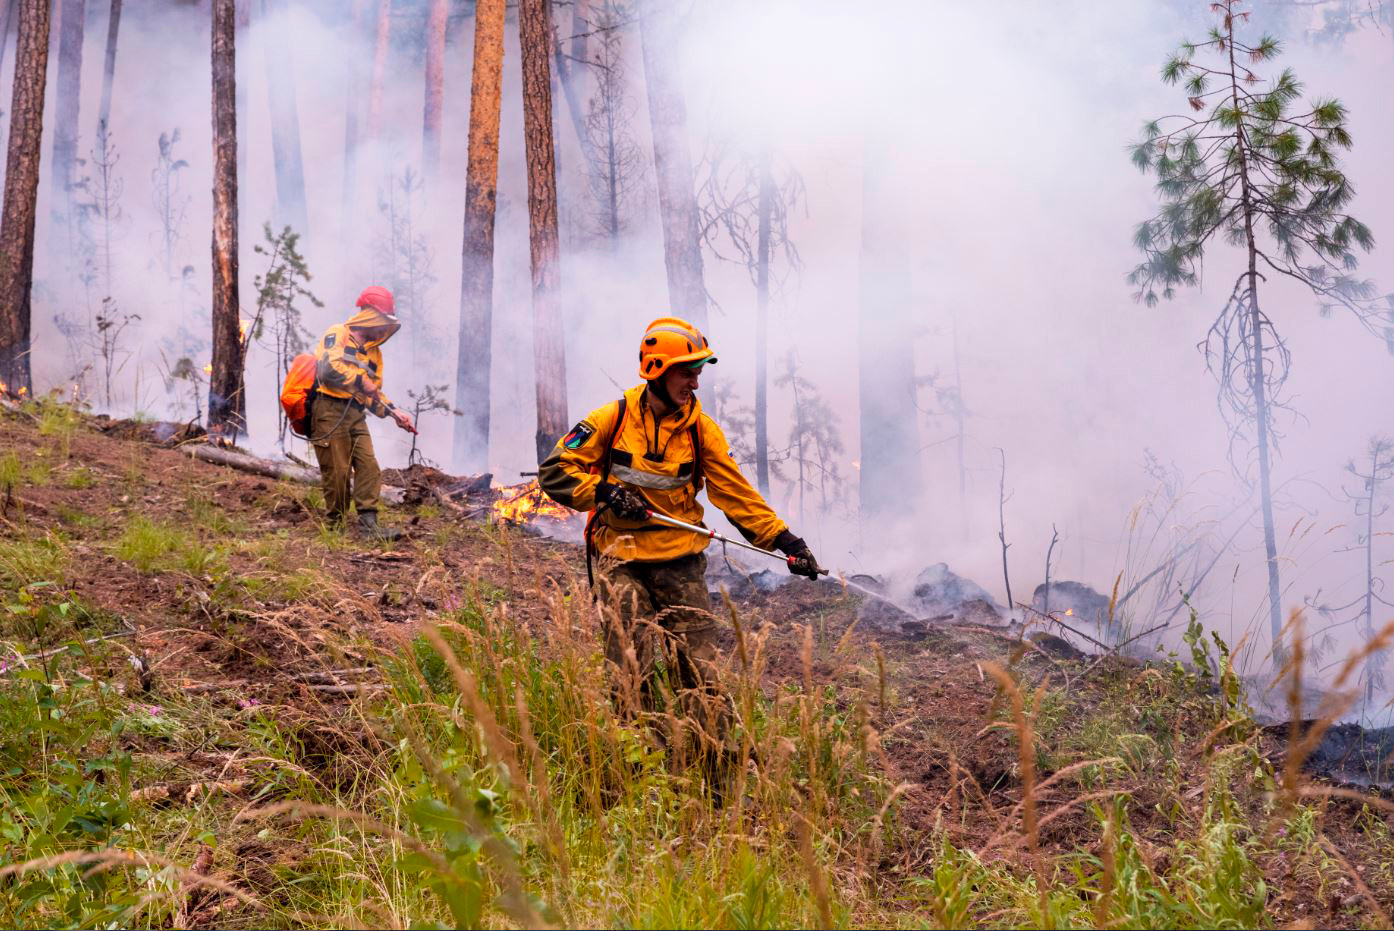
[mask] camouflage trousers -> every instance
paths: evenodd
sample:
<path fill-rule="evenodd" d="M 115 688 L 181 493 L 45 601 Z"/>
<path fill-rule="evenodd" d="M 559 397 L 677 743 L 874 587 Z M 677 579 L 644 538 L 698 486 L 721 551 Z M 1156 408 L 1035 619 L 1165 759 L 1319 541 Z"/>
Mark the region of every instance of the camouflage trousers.
<path fill-rule="evenodd" d="M 602 568 L 596 581 L 605 624 L 606 656 L 611 668 L 615 699 L 624 715 L 657 717 L 675 763 L 689 762 L 694 754 L 700 761 L 719 762 L 728 755 L 726 745 L 731 719 L 731 703 L 720 683 L 716 619 L 711 610 L 705 581 L 706 555 L 698 554 L 662 562 L 622 562 Z"/>
<path fill-rule="evenodd" d="M 318 395 L 314 401 L 310 435 L 321 472 L 321 483 L 329 522 L 334 523 L 345 520 L 351 500 L 360 513 L 378 510 L 381 474 L 375 455 L 364 408 L 347 399 Z"/>

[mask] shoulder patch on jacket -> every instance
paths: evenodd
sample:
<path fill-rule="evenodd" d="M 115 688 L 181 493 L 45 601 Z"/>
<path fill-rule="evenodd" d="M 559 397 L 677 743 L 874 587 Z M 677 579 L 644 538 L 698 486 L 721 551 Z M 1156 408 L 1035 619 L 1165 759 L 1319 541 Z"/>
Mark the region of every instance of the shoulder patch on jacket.
<path fill-rule="evenodd" d="M 569 433 L 563 439 L 562 443 L 566 449 L 575 450 L 586 444 L 596 431 L 589 423 L 582 421 L 575 425 Z"/>
<path fill-rule="evenodd" d="M 326 349 L 334 346 L 336 341 L 336 334 L 330 333 L 325 335 L 323 343 Z"/>

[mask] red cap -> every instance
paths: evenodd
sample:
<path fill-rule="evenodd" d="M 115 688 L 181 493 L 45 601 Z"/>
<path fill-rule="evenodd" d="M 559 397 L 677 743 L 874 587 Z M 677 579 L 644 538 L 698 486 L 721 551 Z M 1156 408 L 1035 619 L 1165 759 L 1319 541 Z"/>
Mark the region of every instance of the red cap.
<path fill-rule="evenodd" d="M 356 304 L 358 308 L 370 307 L 390 316 L 395 315 L 395 301 L 390 291 L 381 286 L 374 285 L 366 288 L 361 292 Z"/>

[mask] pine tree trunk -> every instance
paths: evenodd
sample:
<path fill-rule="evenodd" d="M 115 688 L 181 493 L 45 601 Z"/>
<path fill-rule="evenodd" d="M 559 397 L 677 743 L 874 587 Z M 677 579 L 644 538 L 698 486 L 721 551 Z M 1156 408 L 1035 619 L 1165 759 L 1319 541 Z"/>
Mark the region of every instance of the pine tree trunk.
<path fill-rule="evenodd" d="M 212 286 L 212 371 L 210 375 L 208 429 L 211 436 L 231 442 L 246 429 L 244 378 L 244 349 L 240 331 L 240 307 L 238 283 L 238 207 L 236 165 L 237 146 L 235 40 L 236 0 L 212 0 L 212 114 L 214 169 L 213 173 Z"/>
<path fill-rule="evenodd" d="M 769 473 L 768 407 L 768 318 L 770 287 L 769 280 L 771 253 L 771 221 L 775 191 L 768 150 L 763 150 L 760 155 L 759 170 L 757 253 L 757 301 L 756 334 L 755 439 L 757 467 L 757 485 L 762 495 L 768 496 L 770 492 Z"/>
<path fill-rule="evenodd" d="M 30 357 L 31 323 L 31 295 L 37 198 L 41 157 L 41 142 L 50 31 L 50 0 L 19 0 L 15 64 L 3 204 L 3 219 L 0 229 L 0 393 L 32 393 Z"/>
<path fill-rule="evenodd" d="M 123 0 L 111 0 L 110 5 L 104 63 L 102 93 L 99 114 L 99 125 L 110 125 L 110 115 L 112 92 L 114 79 L 119 29 Z"/>
<path fill-rule="evenodd" d="M 462 415 L 456 419 L 453 441 L 453 462 L 466 473 L 475 474 L 487 469 L 489 452 L 494 238 L 506 0 L 476 0 L 462 260 L 461 302 L 456 384 L 456 406 Z"/>
<path fill-rule="evenodd" d="M 56 94 L 56 107 L 53 136 L 52 201 L 51 211 L 54 222 L 53 235 L 55 241 L 66 247 L 72 242 L 71 186 L 77 179 L 75 175 L 78 156 L 82 52 L 86 0 L 63 0 L 61 6 Z"/>
<path fill-rule="evenodd" d="M 273 157 L 277 197 L 275 214 L 278 226 L 289 225 L 303 237 L 308 238 L 308 220 L 292 41 L 288 41 L 286 30 L 282 28 L 271 31 L 262 44 L 267 74 Z M 286 10 L 283 0 L 263 0 L 262 15 L 268 19 L 272 13 Z"/>
<path fill-rule="evenodd" d="M 918 503 L 915 490 L 923 483 L 918 448 L 912 342 L 905 319 L 912 300 L 907 239 L 896 218 L 903 212 L 894 164 L 895 152 L 884 132 L 877 139 L 869 135 L 865 148 L 860 267 L 858 337 L 860 430 L 860 511 L 864 522 L 886 521 L 914 514 Z"/>
<path fill-rule="evenodd" d="M 519 0 L 519 23 L 522 66 L 526 156 L 528 165 L 531 274 L 532 279 L 537 420 L 536 447 L 540 463 L 567 429 L 567 404 L 563 322 L 560 301 L 557 198 L 551 98 L 550 53 L 552 31 L 550 27 L 547 0 Z"/>
<path fill-rule="evenodd" d="M 390 38 L 392 0 L 378 0 L 378 12 L 373 55 L 371 66 L 371 81 L 369 93 L 369 107 L 368 134 L 370 141 L 378 141 L 381 125 L 385 74 Z"/>
<path fill-rule="evenodd" d="M 359 68 L 350 68 L 346 85 L 344 167 L 342 190 L 341 221 L 343 235 L 347 238 L 353 225 L 356 201 L 358 129 L 361 94 L 361 83 L 358 78 Z M 356 43 L 363 34 L 363 20 L 366 0 L 354 0 L 351 15 L 351 32 L 350 43 Z"/>
<path fill-rule="evenodd" d="M 427 185 L 433 185 L 437 175 L 440 155 L 440 131 L 442 119 L 444 92 L 444 59 L 445 55 L 448 0 L 432 0 L 426 32 L 425 101 L 424 105 L 422 162 L 424 175 Z"/>
<path fill-rule="evenodd" d="M 640 24 L 659 202 L 665 249 L 665 261 L 672 312 L 706 331 L 708 318 L 692 166 L 689 153 L 684 100 L 673 69 L 673 49 L 677 47 L 678 31 L 673 0 L 647 0 L 640 6 Z"/>

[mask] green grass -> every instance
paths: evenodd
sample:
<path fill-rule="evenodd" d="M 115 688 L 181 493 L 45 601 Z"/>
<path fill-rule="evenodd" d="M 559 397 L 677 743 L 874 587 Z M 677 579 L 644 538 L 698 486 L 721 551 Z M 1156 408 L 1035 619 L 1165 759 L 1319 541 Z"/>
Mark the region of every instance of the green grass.
<path fill-rule="evenodd" d="M 41 582 L 61 582 L 67 575 L 69 555 L 66 544 L 54 533 L 38 537 L 0 538 L 0 588 L 15 590 Z"/>
<path fill-rule="evenodd" d="M 66 461 L 70 456 L 72 439 L 81 422 L 81 416 L 75 408 L 64 403 L 45 399 L 37 402 L 39 414 L 39 434 L 54 440 L 57 454 L 60 461 Z"/>
<path fill-rule="evenodd" d="M 64 487 L 71 489 L 86 489 L 96 484 L 96 477 L 93 471 L 85 467 L 81 467 L 66 474 L 63 481 Z"/>
<path fill-rule="evenodd" d="M 204 576 L 222 564 L 224 556 L 220 548 L 206 546 L 194 535 L 186 530 L 162 523 L 152 522 L 143 517 L 134 517 L 128 521 L 121 535 L 112 546 L 113 554 L 143 573 L 178 570 L 197 576 Z"/>

